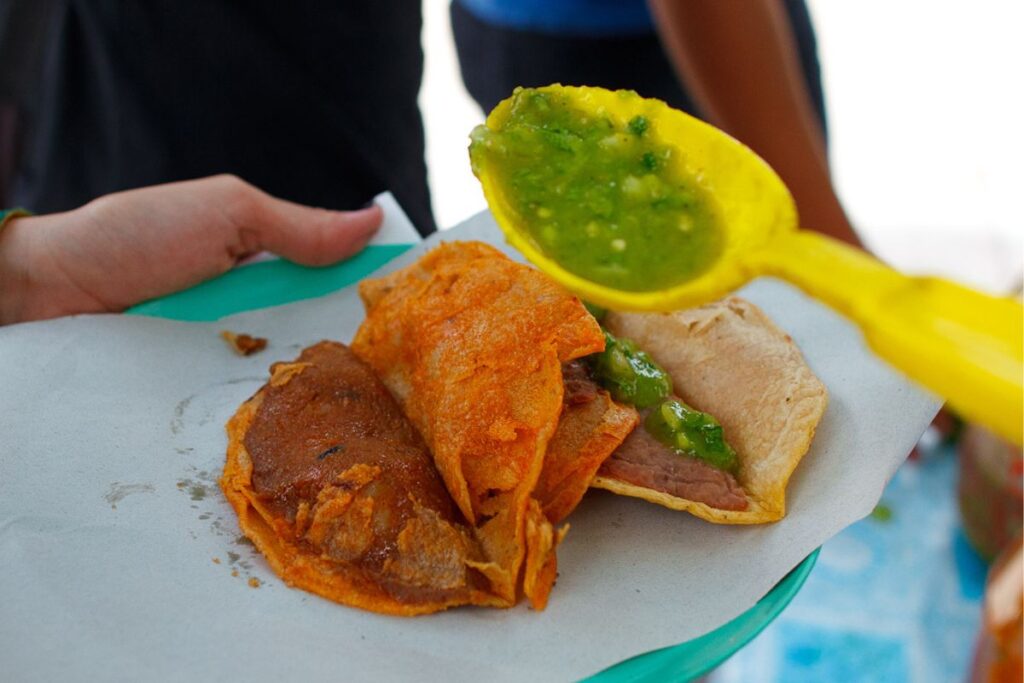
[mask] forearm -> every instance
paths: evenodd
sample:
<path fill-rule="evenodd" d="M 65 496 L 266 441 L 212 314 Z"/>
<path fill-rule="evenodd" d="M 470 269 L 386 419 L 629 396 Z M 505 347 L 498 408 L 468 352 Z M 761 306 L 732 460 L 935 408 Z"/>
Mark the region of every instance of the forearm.
<path fill-rule="evenodd" d="M 72 312 L 96 312 L 103 309 L 79 290 L 42 246 L 46 231 L 52 231 L 68 220 L 69 214 L 54 214 L 43 216 L 30 216 L 19 214 L 9 217 L 0 231 L 0 325 L 56 317 Z"/>
<path fill-rule="evenodd" d="M 794 38 L 779 0 L 649 0 L 658 26 L 659 33 L 675 67 L 706 119 L 751 147 L 777 171 L 792 191 L 805 226 L 856 244 L 860 244 L 834 192 L 827 161 L 824 136 L 801 73 Z"/>

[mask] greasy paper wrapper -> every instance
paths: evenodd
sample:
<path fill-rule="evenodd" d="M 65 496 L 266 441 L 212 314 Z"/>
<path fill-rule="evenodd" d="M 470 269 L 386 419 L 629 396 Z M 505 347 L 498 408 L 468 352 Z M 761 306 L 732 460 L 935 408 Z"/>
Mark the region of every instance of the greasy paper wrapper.
<path fill-rule="evenodd" d="M 225 422 L 267 379 L 271 362 L 292 360 L 301 348 L 323 339 L 351 340 L 364 314 L 354 287 L 320 299 L 236 315 L 208 325 L 121 316 L 86 316 L 0 328 L 0 655 L 5 675 L 20 680 L 242 680 L 253 681 L 416 678 L 458 680 L 564 680 L 581 678 L 632 656 L 700 636 L 741 614 L 820 544 L 873 509 L 887 482 L 936 412 L 938 403 L 870 354 L 853 325 L 783 283 L 760 279 L 738 293 L 761 308 L 797 342 L 813 372 L 827 385 L 830 401 L 813 443 L 788 485 L 786 518 L 764 526 L 721 526 L 635 499 L 590 490 L 569 520 L 572 528 L 559 549 L 559 577 L 546 611 L 463 608 L 410 620 L 351 609 L 285 586 L 239 533 L 235 516 L 215 484 L 225 461 Z M 415 247 L 380 272 L 409 264 L 442 239 L 483 240 L 509 252 L 490 216 L 484 213 Z M 223 328 L 268 338 L 268 349 L 248 357 L 237 357 L 218 335 Z"/>

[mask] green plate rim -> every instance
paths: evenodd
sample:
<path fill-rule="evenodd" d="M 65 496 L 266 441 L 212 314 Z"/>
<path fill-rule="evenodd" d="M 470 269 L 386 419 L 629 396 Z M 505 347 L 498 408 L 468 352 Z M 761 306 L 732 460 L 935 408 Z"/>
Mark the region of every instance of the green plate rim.
<path fill-rule="evenodd" d="M 129 315 L 140 315 L 185 321 L 213 321 L 230 314 L 321 296 L 355 283 L 413 245 L 369 246 L 355 257 L 336 265 L 323 268 L 307 268 L 282 260 L 265 261 L 244 266 L 187 290 L 143 303 L 128 310 Z M 585 679 L 590 683 L 630 683 L 640 681 L 689 680 L 709 672 L 752 640 L 777 617 L 801 589 L 817 560 L 821 548 L 815 550 L 778 583 L 753 607 L 719 628 L 695 639 L 635 656 L 605 669 Z"/>

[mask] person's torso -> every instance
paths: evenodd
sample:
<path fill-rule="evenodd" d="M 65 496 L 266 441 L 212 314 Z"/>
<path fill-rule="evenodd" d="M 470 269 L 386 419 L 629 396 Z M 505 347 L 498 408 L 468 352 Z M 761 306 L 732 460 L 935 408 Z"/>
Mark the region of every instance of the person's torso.
<path fill-rule="evenodd" d="M 421 18 L 419 0 L 281 3 L 275 0 L 148 0 L 144 3 L 115 0 L 64 0 L 51 18 L 27 149 L 14 186 L 14 200 L 37 211 L 65 210 L 110 191 L 225 172 L 234 173 L 271 193 L 298 202 L 332 208 L 357 208 L 383 189 L 391 189 L 422 230 L 432 229 L 423 158 L 423 133 L 416 101 L 422 73 Z"/>

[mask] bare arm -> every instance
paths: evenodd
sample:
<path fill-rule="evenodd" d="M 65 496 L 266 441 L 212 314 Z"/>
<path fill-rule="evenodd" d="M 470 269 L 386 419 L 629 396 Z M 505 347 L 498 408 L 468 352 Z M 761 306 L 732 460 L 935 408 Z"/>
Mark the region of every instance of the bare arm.
<path fill-rule="evenodd" d="M 842 208 L 831 183 L 823 135 L 801 73 L 794 37 L 779 0 L 649 0 L 659 33 L 676 70 L 708 120 L 751 147 L 777 171 L 794 195 L 804 228 L 813 229 L 859 246 L 860 242 Z"/>

